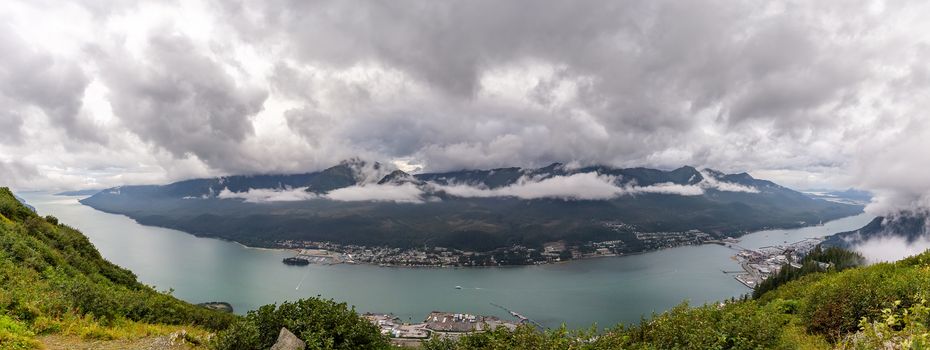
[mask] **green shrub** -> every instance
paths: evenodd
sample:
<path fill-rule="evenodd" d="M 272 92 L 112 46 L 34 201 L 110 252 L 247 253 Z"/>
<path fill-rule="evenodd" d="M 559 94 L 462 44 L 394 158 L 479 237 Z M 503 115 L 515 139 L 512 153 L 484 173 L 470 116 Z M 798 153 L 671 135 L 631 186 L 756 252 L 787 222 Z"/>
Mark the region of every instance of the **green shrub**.
<path fill-rule="evenodd" d="M 5 315 L 0 315 L 0 350 L 15 350 L 36 349 L 40 348 L 40 344 L 34 339 L 34 334 L 23 324 L 16 321 Z"/>
<path fill-rule="evenodd" d="M 249 312 L 245 318 L 232 326 L 227 330 L 219 333 L 212 344 L 214 349 L 268 349 L 275 343 L 282 327 L 289 330 L 307 343 L 309 349 L 384 349 L 390 347 L 387 339 L 381 335 L 377 327 L 358 315 L 353 308 L 349 308 L 346 304 L 318 298 L 308 298 L 292 302 L 285 302 L 280 305 L 266 305 Z"/>
<path fill-rule="evenodd" d="M 843 343 L 841 348 L 850 349 L 879 349 L 883 348 L 904 349 L 930 349 L 930 305 L 925 298 L 915 297 L 916 301 L 908 308 L 901 307 L 902 303 L 897 300 L 891 307 L 883 309 L 880 316 L 875 319 L 863 318 L 860 322 L 860 332 L 847 337 Z"/>

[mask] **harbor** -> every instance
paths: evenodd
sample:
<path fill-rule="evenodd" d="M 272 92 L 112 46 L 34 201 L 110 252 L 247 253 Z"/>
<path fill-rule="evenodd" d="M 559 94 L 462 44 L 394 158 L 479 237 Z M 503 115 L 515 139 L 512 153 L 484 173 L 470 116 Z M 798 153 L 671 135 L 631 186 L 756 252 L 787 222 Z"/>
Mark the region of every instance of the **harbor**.
<path fill-rule="evenodd" d="M 381 333 L 389 337 L 395 345 L 406 346 L 415 345 L 432 337 L 449 338 L 456 338 L 469 334 L 490 331 L 502 326 L 513 331 L 521 323 L 528 322 L 526 318 L 512 312 L 510 313 L 521 320 L 517 322 L 506 321 L 494 316 L 476 315 L 475 314 L 432 311 L 421 323 L 405 323 L 398 317 L 392 314 L 374 313 L 366 313 L 361 316 L 378 327 Z"/>
<path fill-rule="evenodd" d="M 790 244 L 766 246 L 755 249 L 742 248 L 735 257 L 744 271 L 721 271 L 726 274 L 735 274 L 735 279 L 750 289 L 755 289 L 761 282 L 769 277 L 778 273 L 784 266 L 789 265 L 801 267 L 795 263 L 801 259 L 824 240 L 820 238 L 808 238 Z M 738 246 L 734 243 L 729 246 Z"/>
<path fill-rule="evenodd" d="M 311 264 L 331 265 L 345 263 L 354 263 L 349 255 L 339 253 L 321 249 L 299 249 L 296 256 L 285 258 L 281 261 L 287 265 L 292 265 L 303 266 Z"/>

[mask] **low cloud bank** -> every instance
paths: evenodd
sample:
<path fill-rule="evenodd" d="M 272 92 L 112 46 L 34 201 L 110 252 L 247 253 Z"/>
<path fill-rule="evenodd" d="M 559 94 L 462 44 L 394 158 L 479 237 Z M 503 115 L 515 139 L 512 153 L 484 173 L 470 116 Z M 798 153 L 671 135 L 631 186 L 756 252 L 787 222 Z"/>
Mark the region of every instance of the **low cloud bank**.
<path fill-rule="evenodd" d="M 525 199 L 558 198 L 568 200 L 607 200 L 619 197 L 643 194 L 662 194 L 688 196 L 702 196 L 708 188 L 722 191 L 759 193 L 757 189 L 737 184 L 719 181 L 709 177 L 696 185 L 682 185 L 671 183 L 663 183 L 646 186 L 638 186 L 634 184 L 618 185 L 618 177 L 589 172 L 541 179 L 524 178 L 512 185 L 491 189 L 484 187 L 465 184 L 443 185 L 432 183 L 419 186 L 413 183 L 393 184 L 379 184 L 366 183 L 334 190 L 322 195 L 307 192 L 305 188 L 281 189 L 253 189 L 243 192 L 235 192 L 225 189 L 218 194 L 216 198 L 227 199 L 241 199 L 252 203 L 267 202 L 324 199 L 339 201 L 372 201 L 406 203 L 420 203 L 437 199 L 431 193 L 440 190 L 454 197 L 470 198 L 513 197 Z"/>
<path fill-rule="evenodd" d="M 916 240 L 910 241 L 906 238 L 901 236 L 883 236 L 870 239 L 853 246 L 853 250 L 857 251 L 865 257 L 868 263 L 891 262 L 922 253 L 930 248 L 930 237 L 926 236 L 921 237 Z"/>
<path fill-rule="evenodd" d="M 930 248 L 930 212 L 924 211 L 916 212 L 901 212 L 885 217 L 879 230 L 872 232 L 864 232 L 860 231 L 847 239 L 847 243 L 856 251 L 865 256 L 869 263 L 873 263 L 899 260 L 903 258 L 921 253 Z M 874 230 L 867 227 L 865 230 Z"/>
<path fill-rule="evenodd" d="M 599 176 L 594 173 L 583 173 L 569 176 L 558 176 L 538 181 L 523 179 L 517 183 L 506 187 L 491 189 L 463 184 L 444 186 L 438 186 L 439 189 L 451 195 L 459 197 L 516 197 L 524 199 L 554 198 L 603 200 L 613 198 L 624 193 L 623 189 L 614 185 L 615 177 L 605 176 Z"/>
<path fill-rule="evenodd" d="M 300 201 L 320 198 L 315 193 L 307 192 L 307 187 L 301 188 L 285 189 L 250 189 L 244 192 L 231 192 L 228 188 L 224 188 L 216 197 L 222 199 L 242 199 L 246 202 L 256 203 L 269 202 Z"/>
<path fill-rule="evenodd" d="M 325 195 L 325 198 L 338 201 L 346 201 L 350 202 L 359 201 L 375 201 L 386 202 L 409 203 L 423 203 L 425 193 L 415 185 L 410 183 L 406 183 L 399 185 L 376 185 L 354 186 L 342 188 L 331 191 Z"/>
<path fill-rule="evenodd" d="M 617 176 L 600 175 L 592 172 L 575 174 L 568 176 L 558 176 L 538 181 L 523 179 L 515 184 L 500 188 L 490 189 L 467 185 L 436 186 L 450 195 L 461 197 L 515 197 L 523 199 L 557 198 L 575 200 L 606 200 L 625 195 L 632 195 L 646 193 L 676 194 L 686 196 L 703 195 L 703 189 L 697 186 L 667 183 L 648 186 L 620 186 L 616 185 Z"/>
<path fill-rule="evenodd" d="M 424 192 L 412 184 L 395 185 L 359 185 L 337 189 L 325 194 L 320 195 L 307 191 L 307 187 L 287 189 L 252 189 L 242 192 L 233 192 L 226 188 L 221 191 L 216 197 L 222 199 L 241 199 L 246 202 L 255 203 L 301 201 L 307 200 L 326 199 L 349 202 L 358 201 L 379 201 L 384 202 L 388 201 L 402 203 L 422 203 Z"/>
<path fill-rule="evenodd" d="M 700 171 L 703 179 L 698 185 L 705 189 L 715 189 L 720 191 L 731 192 L 759 193 L 760 192 L 757 188 L 736 183 L 721 181 L 717 179 L 706 171 Z"/>

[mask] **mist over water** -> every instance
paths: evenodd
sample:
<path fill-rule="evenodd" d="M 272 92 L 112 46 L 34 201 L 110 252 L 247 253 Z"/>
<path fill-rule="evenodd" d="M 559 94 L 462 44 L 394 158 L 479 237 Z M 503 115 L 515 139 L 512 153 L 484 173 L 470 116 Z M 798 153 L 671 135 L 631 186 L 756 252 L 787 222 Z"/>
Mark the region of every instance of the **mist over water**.
<path fill-rule="evenodd" d="M 930 248 L 930 237 L 924 236 L 912 241 L 900 236 L 884 236 L 871 239 L 863 242 L 853 247 L 853 249 L 863 255 L 866 259 L 868 263 L 891 262 L 921 253 Z"/>
<path fill-rule="evenodd" d="M 846 238 L 851 247 L 863 255 L 869 263 L 887 262 L 896 261 L 906 257 L 921 253 L 930 248 L 930 213 L 923 210 L 916 211 L 915 210 L 900 211 L 884 217 L 878 229 L 867 227 Z"/>

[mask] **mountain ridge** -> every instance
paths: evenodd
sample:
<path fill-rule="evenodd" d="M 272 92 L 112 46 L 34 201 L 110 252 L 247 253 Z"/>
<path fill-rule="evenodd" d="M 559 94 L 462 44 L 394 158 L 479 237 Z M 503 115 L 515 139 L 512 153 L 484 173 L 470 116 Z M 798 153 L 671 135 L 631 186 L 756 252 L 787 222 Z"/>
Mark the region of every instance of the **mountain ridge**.
<path fill-rule="evenodd" d="M 699 170 L 690 166 L 684 166 L 671 170 L 662 170 L 643 167 L 621 168 L 599 165 L 570 168 L 561 163 L 553 163 L 545 167 L 535 168 L 507 167 L 488 169 L 467 169 L 443 172 L 410 174 L 398 169 L 392 169 L 377 162 L 368 162 L 354 158 L 317 172 L 285 174 L 233 175 L 208 178 L 200 178 L 177 181 L 166 185 L 131 185 L 108 188 L 96 192 L 137 191 L 141 194 L 195 198 L 216 197 L 223 189 L 234 193 L 257 189 L 279 189 L 306 188 L 307 192 L 319 194 L 355 185 L 374 184 L 379 185 L 409 183 L 420 185 L 428 181 L 441 185 L 471 185 L 494 189 L 516 184 L 522 179 L 543 180 L 559 176 L 568 176 L 585 173 L 594 173 L 605 176 L 616 176 L 618 185 L 648 186 L 667 183 L 679 185 L 694 185 L 704 180 L 709 176 L 724 182 L 750 186 L 781 187 L 771 181 L 754 179 L 749 173 L 727 174 L 711 169 Z M 397 177 L 406 179 L 398 182 Z"/>
<path fill-rule="evenodd" d="M 408 247 L 428 245 L 479 251 L 518 245 L 537 247 L 551 241 L 586 242 L 620 240 L 632 251 L 639 251 L 643 245 L 636 232 L 681 232 L 698 229 L 715 237 L 738 236 L 746 232 L 775 227 L 797 227 L 857 214 L 863 207 L 818 200 L 766 180 L 755 179 L 748 174 L 726 174 L 710 169 L 701 170 L 688 166 L 670 170 L 600 166 L 570 167 L 556 163 L 540 168 L 501 168 L 412 175 L 377 163 L 370 163 L 355 159 L 315 173 L 281 175 L 237 176 L 188 180 L 165 185 L 126 186 L 106 189 L 80 202 L 106 212 L 128 215 L 141 223 L 177 229 L 199 235 L 233 240 L 247 245 L 271 247 L 285 240 L 319 241 L 370 246 Z"/>
<path fill-rule="evenodd" d="M 861 228 L 856 230 L 837 233 L 830 236 L 822 243 L 827 246 L 833 246 L 845 248 L 850 248 L 873 239 L 888 238 L 902 238 L 909 244 L 921 239 L 925 239 L 930 237 L 930 213 L 924 212 L 899 212 L 888 215 L 880 216 L 875 218 L 870 222 Z"/>

